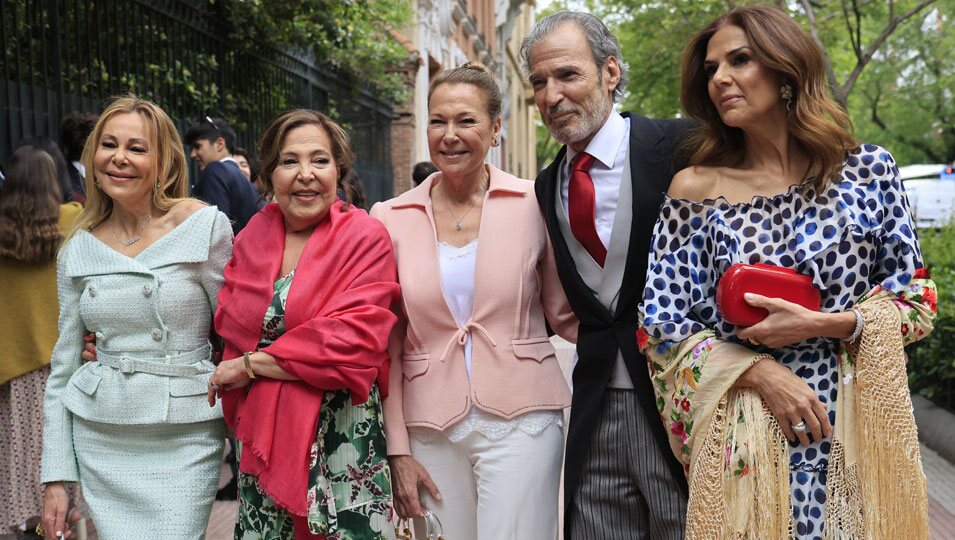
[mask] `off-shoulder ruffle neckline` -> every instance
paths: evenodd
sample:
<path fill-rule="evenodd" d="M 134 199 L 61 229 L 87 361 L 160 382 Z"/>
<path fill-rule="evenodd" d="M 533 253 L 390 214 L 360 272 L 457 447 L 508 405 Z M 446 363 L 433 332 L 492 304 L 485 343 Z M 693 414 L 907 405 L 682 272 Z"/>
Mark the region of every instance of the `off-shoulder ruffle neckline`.
<path fill-rule="evenodd" d="M 664 194 L 664 204 L 669 203 L 676 203 L 693 206 L 705 206 L 725 208 L 736 208 L 757 206 L 758 203 L 762 203 L 769 202 L 776 205 L 795 195 L 797 191 L 801 191 L 805 186 L 807 188 L 806 192 L 816 191 L 812 184 L 815 177 L 811 177 L 801 182 L 791 184 L 787 190 L 781 193 L 774 195 L 754 195 L 749 202 L 743 201 L 735 203 L 731 202 L 722 195 L 712 198 L 707 198 L 700 201 L 696 201 L 684 198 L 672 197 L 668 194 Z M 830 185 L 837 185 L 837 182 L 830 182 Z"/>

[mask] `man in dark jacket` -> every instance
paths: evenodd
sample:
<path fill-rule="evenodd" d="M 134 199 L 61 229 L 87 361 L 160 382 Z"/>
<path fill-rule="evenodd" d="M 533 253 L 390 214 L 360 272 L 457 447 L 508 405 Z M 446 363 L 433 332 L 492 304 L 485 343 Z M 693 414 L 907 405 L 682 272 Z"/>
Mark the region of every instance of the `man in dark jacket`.
<path fill-rule="evenodd" d="M 234 130 L 223 120 L 206 118 L 190 127 L 185 136 L 185 143 L 190 151 L 190 156 L 197 164 L 200 170 L 200 180 L 195 189 L 195 195 L 211 205 L 215 206 L 227 216 L 232 223 L 234 233 L 238 234 L 258 209 L 258 194 L 249 180 L 244 176 L 232 155 L 235 150 L 236 138 Z"/>
<path fill-rule="evenodd" d="M 672 454 L 657 408 L 645 360 L 637 348 L 638 305 L 642 299 L 651 232 L 673 173 L 673 151 L 688 125 L 685 121 L 654 120 L 612 109 L 627 84 L 628 73 L 616 39 L 599 19 L 586 13 L 561 12 L 541 20 L 524 39 L 520 53 L 543 120 L 554 139 L 565 145 L 554 160 L 536 179 L 536 193 L 554 249 L 559 276 L 568 298 L 580 322 L 577 350 L 579 360 L 573 372 L 573 394 L 565 463 L 565 540 L 683 539 L 687 486 L 682 467 Z"/>

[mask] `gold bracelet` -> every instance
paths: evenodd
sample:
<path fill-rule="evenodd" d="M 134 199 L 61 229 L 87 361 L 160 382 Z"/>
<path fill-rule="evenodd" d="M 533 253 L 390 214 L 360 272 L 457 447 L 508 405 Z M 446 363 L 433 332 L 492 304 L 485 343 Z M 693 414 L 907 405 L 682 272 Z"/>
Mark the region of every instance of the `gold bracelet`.
<path fill-rule="evenodd" d="M 255 379 L 256 376 L 251 366 L 250 356 L 253 352 L 244 352 L 243 357 L 244 363 L 247 374 L 250 379 Z"/>

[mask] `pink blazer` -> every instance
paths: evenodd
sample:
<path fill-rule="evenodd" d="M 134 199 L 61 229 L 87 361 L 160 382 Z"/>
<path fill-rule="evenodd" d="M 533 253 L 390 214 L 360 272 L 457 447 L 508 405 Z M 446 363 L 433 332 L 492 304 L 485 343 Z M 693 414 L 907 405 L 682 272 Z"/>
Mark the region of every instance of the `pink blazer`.
<path fill-rule="evenodd" d="M 507 419 L 535 410 L 560 410 L 570 405 L 570 392 L 545 329 L 545 317 L 560 336 L 576 342 L 577 322 L 564 294 L 556 270 L 554 256 L 534 194 L 533 182 L 519 179 L 488 164 L 490 183 L 485 199 L 478 238 L 473 318 L 459 328 L 446 302 L 442 290 L 430 191 L 434 175 L 416 188 L 372 208 L 371 215 L 381 220 L 391 236 L 402 293 L 398 322 L 391 335 L 390 396 L 384 400 L 385 427 L 389 455 L 409 455 L 407 426 L 424 426 L 441 430 L 466 416 L 473 406 Z M 464 344 L 468 331 L 472 337 L 472 367 L 469 381 L 464 358 Z"/>

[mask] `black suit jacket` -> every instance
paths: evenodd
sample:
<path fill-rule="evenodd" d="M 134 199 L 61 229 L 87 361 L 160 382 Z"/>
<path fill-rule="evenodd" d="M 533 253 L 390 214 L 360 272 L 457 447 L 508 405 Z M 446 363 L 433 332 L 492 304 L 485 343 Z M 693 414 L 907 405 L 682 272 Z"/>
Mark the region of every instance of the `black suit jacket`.
<path fill-rule="evenodd" d="M 687 486 L 682 465 L 672 454 L 664 427 L 660 420 L 645 358 L 637 349 L 638 306 L 643 296 L 652 230 L 659 214 L 659 210 L 675 170 L 674 151 L 691 123 L 685 120 L 656 120 L 624 113 L 630 120 L 630 160 L 633 200 L 629 249 L 623 281 L 615 312 L 611 313 L 591 292 L 578 272 L 558 223 L 556 201 L 560 166 L 567 149 L 562 148 L 553 162 L 537 176 L 535 190 L 555 253 L 558 273 L 568 299 L 580 323 L 577 347 L 579 360 L 573 372 L 573 394 L 564 472 L 565 538 L 569 537 L 570 516 L 581 467 L 595 426 L 605 390 L 609 381 L 619 348 L 635 388 L 635 394 L 654 431 L 654 438 L 668 460 L 670 472 L 686 494 Z"/>
<path fill-rule="evenodd" d="M 208 164 L 200 173 L 200 182 L 198 186 L 196 195 L 204 201 L 215 206 L 228 217 L 232 225 L 234 234 L 238 234 L 259 208 L 258 200 L 259 196 L 252 184 L 242 173 L 235 161 L 216 161 Z"/>

